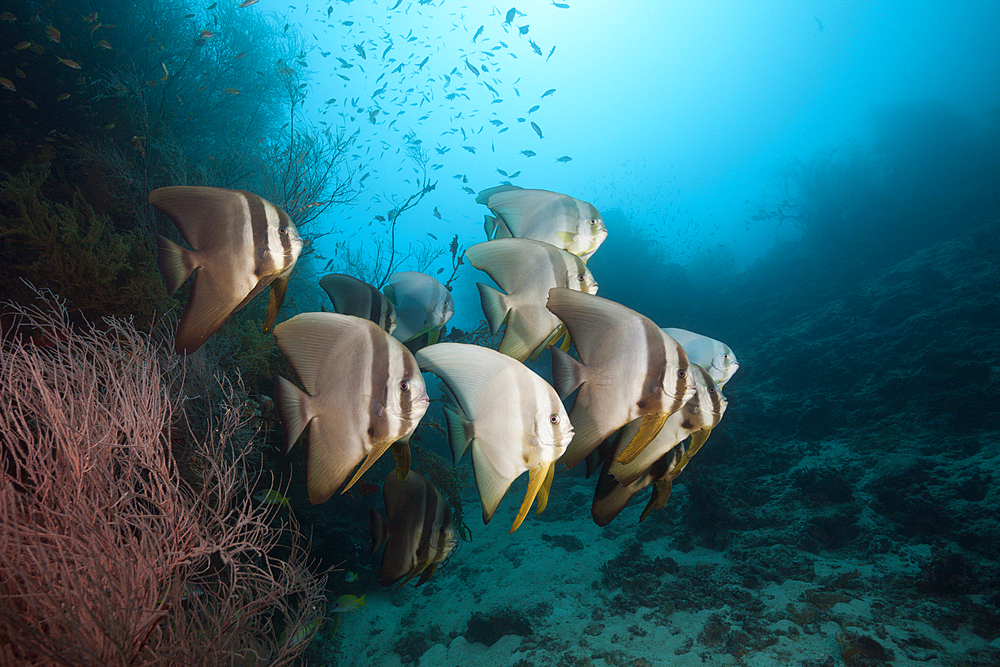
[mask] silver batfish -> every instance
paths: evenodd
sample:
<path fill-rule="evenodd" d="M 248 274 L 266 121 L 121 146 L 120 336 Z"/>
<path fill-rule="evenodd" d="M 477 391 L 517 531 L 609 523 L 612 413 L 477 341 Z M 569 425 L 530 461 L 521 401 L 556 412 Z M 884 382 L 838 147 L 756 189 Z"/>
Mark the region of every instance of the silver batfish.
<path fill-rule="evenodd" d="M 445 408 L 450 444 L 456 461 L 471 447 L 474 473 L 482 504 L 484 523 L 488 523 L 513 480 L 526 471 L 529 475 L 528 489 L 510 533 L 518 528 L 537 496 L 539 500 L 537 512 L 544 510 L 554 472 L 554 463 L 564 452 L 573 435 L 573 429 L 562 403 L 551 386 L 521 363 L 489 348 L 455 343 L 440 343 L 418 350 L 416 358 L 422 369 L 434 373 L 443 381 L 454 405 Z"/>
<path fill-rule="evenodd" d="M 175 345 L 179 353 L 193 353 L 221 327 L 231 314 L 243 307 L 267 287 L 271 287 L 269 304 L 264 324 L 265 333 L 273 326 L 286 292 L 289 277 L 304 244 L 289 216 L 277 206 L 250 192 L 209 187 L 174 186 L 155 189 L 149 195 L 149 203 L 170 217 L 185 240 L 193 248 L 189 250 L 157 234 L 157 264 L 169 293 L 173 293 L 197 269 L 189 299 L 177 329 Z"/>
<path fill-rule="evenodd" d="M 474 245 L 465 253 L 473 266 L 486 272 L 506 293 L 502 293 L 477 282 L 484 311 L 493 334 L 506 320 L 506 328 L 499 348 L 500 352 L 522 362 L 529 358 L 533 359 L 550 343 L 556 341 L 564 330 L 559 319 L 546 308 L 548 293 L 552 287 L 564 287 L 593 294 L 597 293 L 598 285 L 582 260 L 576 255 L 547 243 L 531 239 L 513 238 L 502 238 Z"/>
<path fill-rule="evenodd" d="M 357 465 L 361 465 L 342 492 L 347 490 L 393 443 L 398 477 L 405 478 L 409 465 L 408 439 L 430 405 L 422 376 L 411 352 L 372 321 L 348 315 L 312 312 L 300 314 L 276 326 L 274 333 L 281 350 L 288 359 L 305 388 L 305 393 L 284 377 L 276 377 L 276 404 L 286 435 L 286 452 L 291 449 L 307 425 L 311 424 L 306 464 L 309 499 L 314 504 L 325 502 Z"/>
<path fill-rule="evenodd" d="M 552 348 L 552 370 L 554 385 L 563 399 L 579 387 L 570 415 L 576 433 L 561 461 L 571 469 L 612 433 L 637 418 L 642 418 L 641 425 L 630 445 L 619 457 L 625 460 L 633 458 L 657 435 L 668 416 L 676 411 L 694 395 L 695 386 L 690 376 L 688 359 L 682 347 L 665 334 L 648 318 L 618 303 L 596 296 L 564 288 L 551 288 L 546 306 L 566 325 L 580 358 L 579 362 L 557 348 Z"/>
<path fill-rule="evenodd" d="M 391 302 L 375 287 L 350 275 L 336 273 L 327 275 L 320 279 L 319 283 L 329 296 L 337 313 L 356 316 L 373 321 L 390 334 L 394 331 L 396 324 L 395 311 Z"/>
<path fill-rule="evenodd" d="M 386 478 L 383 493 L 388 522 L 374 508 L 370 510 L 373 555 L 384 543 L 385 547 L 379 574 L 379 583 L 385 588 L 402 580 L 401 586 L 420 574 L 417 586 L 426 582 L 454 549 L 457 543 L 455 536 L 456 531 L 451 510 L 441 493 L 423 476 L 411 470 L 401 482 L 393 471 Z"/>
<path fill-rule="evenodd" d="M 601 215 L 593 205 L 566 195 L 544 190 L 524 189 L 511 185 L 502 185 L 479 192 L 476 202 L 487 206 L 496 217 L 486 219 L 487 238 L 502 238 L 506 236 L 533 239 L 549 243 L 572 253 L 587 261 L 604 241 L 608 233 Z"/>

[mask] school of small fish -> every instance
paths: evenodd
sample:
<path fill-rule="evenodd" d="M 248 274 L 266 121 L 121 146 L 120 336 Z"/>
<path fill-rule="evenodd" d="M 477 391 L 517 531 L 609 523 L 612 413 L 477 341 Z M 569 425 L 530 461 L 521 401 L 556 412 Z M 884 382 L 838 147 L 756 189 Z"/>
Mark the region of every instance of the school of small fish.
<path fill-rule="evenodd" d="M 586 459 L 588 475 L 600 470 L 592 507 L 592 520 L 606 526 L 644 487 L 654 487 L 640 521 L 666 504 L 673 483 L 721 420 L 728 404 L 721 391 L 739 367 L 736 356 L 725 343 L 683 329 L 662 328 L 642 314 L 596 294 L 598 283 L 586 264 L 608 234 L 599 211 L 586 202 L 555 192 L 501 186 L 481 191 L 476 200 L 488 207 L 486 241 L 468 248 L 466 259 L 495 280 L 498 289 L 479 283 L 483 313 L 493 333 L 505 327 L 499 349 L 441 341 L 455 306 L 450 291 L 433 277 L 417 272 L 392 273 L 382 291 L 347 274 L 329 274 L 319 279 L 336 312 L 303 312 L 272 327 L 274 336 L 303 388 L 281 376 L 276 377 L 274 404 L 284 428 L 286 453 L 307 432 L 306 481 L 310 503 L 317 504 L 351 488 L 381 455 L 391 449 L 396 466 L 382 486 L 388 519 L 371 512 L 373 552 L 385 545 L 379 580 L 384 587 L 416 578 L 423 584 L 455 549 L 458 527 L 446 502 L 431 482 L 410 468 L 409 442 L 430 404 L 423 373 L 431 373 L 441 381 L 448 438 L 455 465 L 469 451 L 485 524 L 489 522 L 513 481 L 527 472 L 528 487 L 510 531 L 519 528 L 533 504 L 539 514 L 547 505 L 557 467 L 569 469 Z M 177 351 L 192 354 L 236 311 L 268 286 L 273 288 L 264 330 L 272 326 L 302 243 L 284 211 L 247 191 L 173 186 L 152 191 L 149 201 L 173 220 L 192 251 L 159 236 L 157 262 L 169 290 L 173 291 L 197 269 L 191 294 L 177 330 Z M 551 382 L 523 364 L 551 350 Z M 287 498 L 276 490 L 262 490 L 254 499 L 287 508 Z M 562 403 L 576 393 L 569 411 Z"/>

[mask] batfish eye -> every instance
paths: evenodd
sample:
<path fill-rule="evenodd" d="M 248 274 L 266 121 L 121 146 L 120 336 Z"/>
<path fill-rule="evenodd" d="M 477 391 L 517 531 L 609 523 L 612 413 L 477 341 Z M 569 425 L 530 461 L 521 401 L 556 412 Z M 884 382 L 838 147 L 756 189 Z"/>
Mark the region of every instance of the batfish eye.
<path fill-rule="evenodd" d="M 678 378 L 683 379 L 687 377 L 687 372 L 684 370 L 679 370 L 677 376 L 678 374 Z"/>
<path fill-rule="evenodd" d="M 585 281 L 585 277 L 584 274 L 578 274 L 577 279 L 579 282 L 583 282 Z"/>
<path fill-rule="evenodd" d="M 713 394 L 715 394 L 717 390 L 716 387 L 709 387 L 708 389 L 708 393 Z"/>
<path fill-rule="evenodd" d="M 400 390 L 404 392 L 408 392 L 410 389 L 410 383 L 408 380 L 404 380 L 400 382 L 399 386 Z"/>
<path fill-rule="evenodd" d="M 590 225 L 592 226 L 596 226 L 597 222 L 596 219 L 591 219 L 590 221 Z"/>
<path fill-rule="evenodd" d="M 559 423 L 560 421 L 560 416 L 557 414 L 552 414 L 549 418 L 550 423 L 554 425 Z"/>
<path fill-rule="evenodd" d="M 287 235 L 288 231 L 286 227 L 279 227 L 278 231 L 280 235 Z"/>

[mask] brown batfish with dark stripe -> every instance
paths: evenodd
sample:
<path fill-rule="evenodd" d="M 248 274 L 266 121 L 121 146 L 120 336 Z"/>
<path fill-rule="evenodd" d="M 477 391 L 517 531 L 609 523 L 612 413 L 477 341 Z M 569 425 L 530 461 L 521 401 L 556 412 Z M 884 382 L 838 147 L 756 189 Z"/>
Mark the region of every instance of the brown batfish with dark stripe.
<path fill-rule="evenodd" d="M 337 313 L 352 315 L 373 321 L 390 334 L 395 330 L 397 322 L 393 305 L 389 299 L 373 286 L 352 276 L 346 274 L 332 273 L 320 279 L 319 284 L 329 296 Z"/>
<path fill-rule="evenodd" d="M 221 327 L 231 314 L 243 307 L 267 287 L 271 286 L 269 305 L 264 325 L 265 333 L 273 326 L 286 292 L 289 277 L 304 244 L 289 216 L 277 206 L 250 192 L 208 187 L 175 186 L 156 189 L 149 194 L 149 203 L 171 218 L 184 239 L 193 249 L 189 250 L 157 234 L 157 263 L 169 293 L 173 293 L 197 269 L 189 299 L 176 333 L 176 350 L 180 353 L 193 353 Z"/>
<path fill-rule="evenodd" d="M 420 574 L 417 586 L 426 582 L 456 546 L 455 529 L 451 510 L 441 494 L 426 478 L 410 470 L 402 482 L 392 471 L 387 476 L 383 491 L 388 521 L 371 508 L 371 531 L 373 554 L 384 544 L 386 545 L 379 576 L 379 583 L 386 588 L 402 580 L 401 586 Z"/>
<path fill-rule="evenodd" d="M 640 426 L 630 444 L 618 457 L 626 463 L 636 456 L 658 433 L 669 415 L 676 411 L 695 394 L 695 385 L 690 376 L 688 359 L 682 347 L 644 316 L 618 303 L 579 291 L 557 287 L 550 289 L 547 306 L 566 326 L 580 358 L 579 362 L 557 348 L 551 348 L 553 384 L 562 399 L 579 388 L 569 416 L 575 430 L 574 437 L 560 461 L 572 468 L 612 433 L 633 420 L 641 418 Z"/>
<path fill-rule="evenodd" d="M 276 326 L 274 332 L 279 346 L 305 387 L 305 393 L 284 377 L 276 377 L 276 404 L 286 435 L 286 453 L 311 422 L 306 462 L 309 499 L 314 505 L 326 501 L 360 462 L 360 466 L 342 492 L 350 488 L 365 471 L 392 445 L 396 461 L 398 478 L 405 478 L 409 467 L 409 439 L 429 405 L 423 378 L 411 352 L 372 321 L 348 315 L 312 312 L 300 314 Z"/>
<path fill-rule="evenodd" d="M 640 419 L 621 428 L 615 444 L 615 454 L 608 457 L 604 464 L 592 505 L 592 517 L 597 525 L 604 526 L 617 516 L 635 494 L 652 484 L 654 488 L 650 500 L 639 521 L 643 521 L 653 509 L 662 509 L 670 495 L 673 481 L 706 441 L 725 413 L 727 401 L 708 371 L 692 363 L 690 369 L 696 388 L 696 393 L 681 409 L 671 415 L 655 438 L 628 464 L 621 463 L 617 458 L 617 453 L 625 450 L 640 427 Z M 681 443 L 689 436 L 692 440 L 686 449 Z"/>

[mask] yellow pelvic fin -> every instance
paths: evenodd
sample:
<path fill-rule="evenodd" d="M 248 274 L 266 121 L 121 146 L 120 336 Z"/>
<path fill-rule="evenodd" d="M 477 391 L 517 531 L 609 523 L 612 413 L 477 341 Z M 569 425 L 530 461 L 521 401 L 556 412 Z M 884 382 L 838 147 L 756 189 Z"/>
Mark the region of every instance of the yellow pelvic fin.
<path fill-rule="evenodd" d="M 381 443 L 373 443 L 371 450 L 359 468 L 346 486 L 342 489 L 341 494 L 346 493 L 360 477 L 363 473 L 367 471 L 374 463 L 392 444 L 392 442 L 385 442 Z"/>
<path fill-rule="evenodd" d="M 555 471 L 555 467 L 554 462 L 548 465 L 548 471 L 546 474 L 545 479 L 540 488 L 537 497 L 536 514 L 541 514 L 547 506 L 548 499 Z"/>
<path fill-rule="evenodd" d="M 622 453 L 618 456 L 617 461 L 623 464 L 628 464 L 638 456 L 644 449 L 658 434 L 669 415 L 665 414 L 647 414 L 642 417 L 642 421 L 638 430 L 631 441 Z"/>
<path fill-rule="evenodd" d="M 712 428 L 707 428 L 692 434 L 690 445 L 679 462 L 671 472 L 670 479 L 676 478 L 705 442 L 711 434 Z"/>
<path fill-rule="evenodd" d="M 410 468 L 411 454 L 408 442 L 401 440 L 396 442 L 392 446 L 392 453 L 396 464 L 397 474 L 397 480 L 402 481 L 406 479 Z"/>
<path fill-rule="evenodd" d="M 288 277 L 283 277 L 272 280 L 270 287 L 269 303 L 262 332 L 267 333 L 272 329 L 276 321 L 277 316 L 285 297 L 289 281 Z"/>
<path fill-rule="evenodd" d="M 524 499 L 511 529 L 510 533 L 515 532 L 522 522 L 535 498 L 538 494 L 545 480 L 548 476 L 548 470 L 554 465 L 550 463 L 543 466 L 539 466 L 529 469 L 529 485 Z"/>

